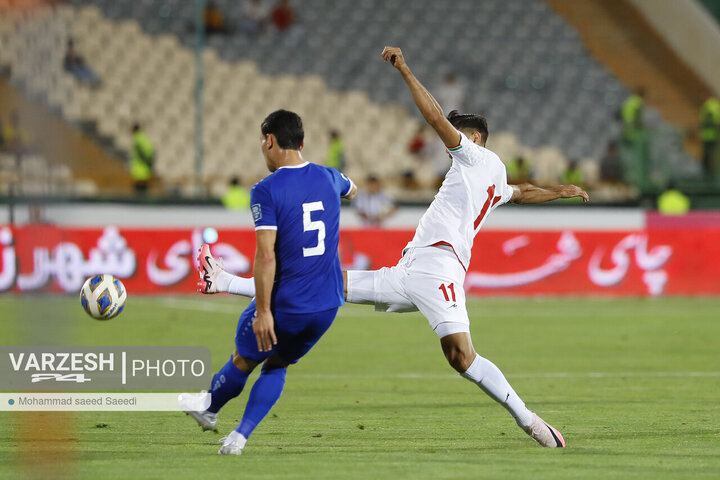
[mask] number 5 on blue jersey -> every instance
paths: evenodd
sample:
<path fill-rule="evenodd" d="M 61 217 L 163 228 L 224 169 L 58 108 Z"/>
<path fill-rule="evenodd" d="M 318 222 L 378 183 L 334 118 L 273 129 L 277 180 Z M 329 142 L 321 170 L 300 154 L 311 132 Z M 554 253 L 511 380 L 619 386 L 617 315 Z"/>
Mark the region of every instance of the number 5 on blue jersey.
<path fill-rule="evenodd" d="M 322 201 L 317 201 L 315 202 L 303 203 L 303 228 L 304 232 L 313 231 L 317 230 L 317 245 L 309 248 L 303 247 L 303 256 L 308 257 L 312 256 L 323 255 L 325 251 L 325 240 L 326 232 L 324 222 L 320 220 L 312 221 L 311 213 L 315 211 L 320 211 L 324 210 L 323 203 Z"/>
<path fill-rule="evenodd" d="M 277 264 L 272 303 L 272 310 L 290 313 L 309 313 L 335 308 L 344 303 L 342 277 L 338 255 L 340 206 L 342 197 L 354 192 L 354 184 L 337 170 L 309 163 L 280 168 L 254 186 L 251 192 L 251 204 L 256 230 L 277 230 L 275 249 Z"/>

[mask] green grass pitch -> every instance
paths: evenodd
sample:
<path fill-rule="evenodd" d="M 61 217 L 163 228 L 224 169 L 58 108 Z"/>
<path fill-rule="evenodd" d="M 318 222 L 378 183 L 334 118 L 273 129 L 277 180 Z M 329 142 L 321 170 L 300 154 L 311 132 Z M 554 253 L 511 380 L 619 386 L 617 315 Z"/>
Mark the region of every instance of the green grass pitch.
<path fill-rule="evenodd" d="M 254 433 L 241 457 L 216 456 L 220 435 L 202 431 L 182 413 L 85 412 L 60 414 L 0 413 L 0 478 L 157 479 L 361 479 L 530 478 L 537 479 L 720 478 L 720 299 L 505 299 L 470 300 L 472 332 L 476 349 L 499 366 L 528 405 L 563 432 L 569 447 L 564 450 L 542 449 L 517 428 L 507 412 L 447 367 L 436 337 L 419 314 L 380 314 L 365 306 L 344 306 L 332 328 L 306 358 L 289 370 L 284 396 Z M 109 322 L 96 322 L 85 315 L 76 299 L 63 297 L 0 298 L 3 344 L 148 345 L 204 345 L 211 348 L 215 370 L 225 362 L 232 350 L 236 319 L 248 301 L 225 296 L 199 297 L 130 298 L 125 313 Z M 232 430 L 240 419 L 255 373 L 242 395 L 229 403 L 221 413 L 218 427 L 223 435 Z"/>

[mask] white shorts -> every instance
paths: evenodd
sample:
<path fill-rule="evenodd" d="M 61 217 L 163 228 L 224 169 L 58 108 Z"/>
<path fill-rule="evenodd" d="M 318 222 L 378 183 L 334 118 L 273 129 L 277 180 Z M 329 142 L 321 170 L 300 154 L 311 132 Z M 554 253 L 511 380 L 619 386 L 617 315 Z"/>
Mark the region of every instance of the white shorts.
<path fill-rule="evenodd" d="M 415 247 L 407 250 L 397 266 L 373 271 L 348 271 L 347 301 L 351 303 L 374 304 L 377 311 L 392 312 L 407 312 L 419 310 L 428 321 L 431 327 L 441 338 L 454 333 L 469 332 L 469 321 L 465 303 L 465 294 L 464 289 L 465 271 L 450 247 Z"/>

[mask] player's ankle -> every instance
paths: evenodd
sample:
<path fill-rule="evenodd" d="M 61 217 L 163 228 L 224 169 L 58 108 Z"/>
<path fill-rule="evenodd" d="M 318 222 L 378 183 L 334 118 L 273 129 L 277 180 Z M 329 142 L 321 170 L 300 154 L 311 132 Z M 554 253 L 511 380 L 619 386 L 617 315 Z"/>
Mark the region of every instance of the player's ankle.
<path fill-rule="evenodd" d="M 218 292 L 226 293 L 234 276 L 223 270 L 222 270 L 217 273 L 217 275 L 215 279 Z"/>
<path fill-rule="evenodd" d="M 526 408 L 524 412 L 521 412 L 513 416 L 515 420 L 519 427 L 525 429 L 531 426 L 534 418 L 533 412 Z"/>

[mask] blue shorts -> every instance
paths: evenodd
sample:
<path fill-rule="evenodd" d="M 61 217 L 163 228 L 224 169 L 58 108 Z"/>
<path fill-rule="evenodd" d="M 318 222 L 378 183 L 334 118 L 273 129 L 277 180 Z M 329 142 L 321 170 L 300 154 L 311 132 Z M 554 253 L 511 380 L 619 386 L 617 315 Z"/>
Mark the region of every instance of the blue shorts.
<path fill-rule="evenodd" d="M 281 359 L 290 364 L 294 364 L 312 348 L 329 328 L 334 320 L 338 308 L 318 312 L 298 314 L 293 313 L 273 312 L 275 325 L 275 334 L 278 342 L 270 352 L 259 352 L 257 342 L 252 326 L 256 312 L 256 305 L 254 299 L 239 318 L 235 341 L 238 354 L 244 358 L 260 363 L 276 353 Z"/>

